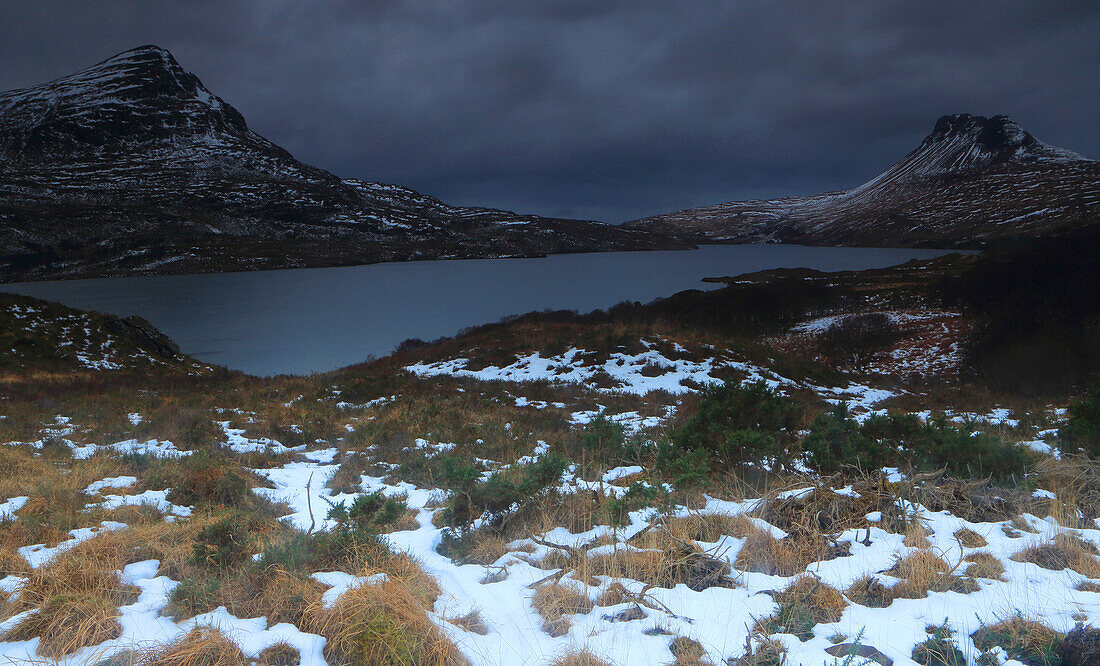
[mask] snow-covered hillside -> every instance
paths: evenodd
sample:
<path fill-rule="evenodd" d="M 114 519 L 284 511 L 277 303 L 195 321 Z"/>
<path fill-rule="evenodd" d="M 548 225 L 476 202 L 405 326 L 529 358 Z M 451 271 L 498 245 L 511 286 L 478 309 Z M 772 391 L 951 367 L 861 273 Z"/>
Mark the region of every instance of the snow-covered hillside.
<path fill-rule="evenodd" d="M 146 46 L 122 53 L 77 73 L 44 84 L 0 94 L 0 281 L 141 273 L 173 273 L 348 264 L 407 259 L 533 255 L 563 252 L 684 247 L 683 243 L 595 222 L 543 218 L 484 208 L 459 208 L 399 186 L 345 179 L 295 160 L 288 152 L 250 130 L 240 112 L 207 89 L 163 48 Z"/>
<path fill-rule="evenodd" d="M 1100 208 L 1100 163 L 1067 150 L 1042 143 L 1007 116 L 984 117 L 961 114 L 941 117 L 934 128 L 915 150 L 868 182 L 847 191 L 763 201 L 740 201 L 658 215 L 628 223 L 627 227 L 692 235 L 716 242 L 792 242 L 827 245 L 974 247 L 1000 237 L 1036 235 L 1092 222 Z"/>

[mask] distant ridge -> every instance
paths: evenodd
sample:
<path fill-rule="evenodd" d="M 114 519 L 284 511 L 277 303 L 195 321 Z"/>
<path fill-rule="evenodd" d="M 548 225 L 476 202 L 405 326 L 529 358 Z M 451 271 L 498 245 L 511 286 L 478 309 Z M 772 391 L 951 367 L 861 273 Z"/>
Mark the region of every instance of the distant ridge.
<path fill-rule="evenodd" d="M 41 85 L 0 93 L 0 281 L 163 273 L 182 273 L 357 264 L 410 259 L 527 256 L 566 252 L 681 248 L 688 244 L 641 230 L 629 230 L 596 222 L 544 218 L 485 208 L 455 207 L 403 187 L 343 178 L 295 160 L 290 153 L 250 130 L 243 116 L 184 69 L 166 49 L 149 45 L 123 52 L 79 72 Z"/>
<path fill-rule="evenodd" d="M 871 180 L 851 190 L 812 196 L 726 203 L 650 217 L 627 223 L 626 228 L 676 234 L 702 242 L 754 243 L 781 242 L 828 245 L 980 247 L 997 238 L 1040 235 L 1095 223 L 1100 212 L 1100 163 L 1076 153 L 1041 142 L 1006 115 L 987 117 L 960 114 L 940 117 L 932 131 L 915 150 Z"/>

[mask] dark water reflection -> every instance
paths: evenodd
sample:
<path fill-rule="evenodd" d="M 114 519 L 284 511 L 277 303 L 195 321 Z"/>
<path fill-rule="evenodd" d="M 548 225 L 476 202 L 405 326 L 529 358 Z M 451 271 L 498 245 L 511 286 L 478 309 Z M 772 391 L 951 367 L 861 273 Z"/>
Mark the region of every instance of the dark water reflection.
<path fill-rule="evenodd" d="M 593 310 L 627 300 L 645 302 L 683 290 L 715 288 L 699 281 L 704 277 L 734 275 L 771 268 L 804 267 L 827 271 L 882 267 L 945 253 L 938 250 L 803 247 L 787 245 L 708 246 L 696 251 L 575 254 L 540 258 L 410 262 L 347 267 L 218 274 L 116 278 L 0 285 L 0 289 L 117 315 L 140 314 L 177 341 L 184 352 L 202 360 L 261 375 L 326 371 L 363 360 L 369 355 L 385 355 L 406 337 L 432 339 L 512 314 L 545 309 Z"/>

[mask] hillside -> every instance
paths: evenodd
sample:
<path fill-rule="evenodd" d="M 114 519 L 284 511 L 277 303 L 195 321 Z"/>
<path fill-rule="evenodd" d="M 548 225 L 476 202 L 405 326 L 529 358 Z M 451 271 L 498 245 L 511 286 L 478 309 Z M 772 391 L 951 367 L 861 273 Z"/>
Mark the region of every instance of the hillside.
<path fill-rule="evenodd" d="M 111 332 L 122 321 L 15 297 L 0 304 L 11 346 L 37 345 L 0 372 L 0 661 L 15 664 L 330 666 L 367 663 L 509 666 L 697 664 L 818 666 L 837 663 L 1093 666 L 1100 633 L 1100 400 L 1061 390 L 1036 397 L 994 387 L 967 367 L 990 308 L 1020 320 L 1031 308 L 1025 295 L 1078 279 L 1096 241 L 1076 239 L 1072 263 L 1040 284 L 1019 268 L 1073 253 L 1057 247 L 1003 257 L 955 255 L 883 269 L 834 273 L 789 269 L 728 278 L 725 288 L 592 313 L 532 313 L 331 373 L 267 378 L 139 360 L 160 346 L 152 328 L 132 337 Z M 1041 311 L 1094 347 L 1094 320 L 1074 323 L 1043 304 Z M 1081 314 L 1096 312 L 1096 291 L 1081 283 L 1067 297 L 1092 299 Z M 128 354 L 139 361 L 128 371 L 114 367 Z M 1008 294 L 986 299 L 990 284 Z"/>
<path fill-rule="evenodd" d="M 846 191 L 770 200 L 732 202 L 649 217 L 625 224 L 631 229 L 678 234 L 704 242 L 746 243 L 775 242 L 829 245 L 907 247 L 981 247 L 996 239 L 1037 236 L 1094 224 L 1100 212 L 1100 163 L 1072 152 L 1042 143 L 1007 116 L 983 117 L 965 114 L 940 117 L 931 134 L 912 152 L 867 183 Z"/>
<path fill-rule="evenodd" d="M 403 187 L 341 178 L 296 160 L 288 152 L 250 130 L 241 114 L 181 67 L 169 52 L 152 45 L 125 52 L 79 72 L 42 85 L 0 93 L 0 281 L 142 274 L 204 272 L 353 264 L 418 259 L 544 255 L 549 253 L 676 248 L 686 245 L 641 230 L 626 230 L 596 222 L 543 218 L 490 209 L 455 207 Z"/>

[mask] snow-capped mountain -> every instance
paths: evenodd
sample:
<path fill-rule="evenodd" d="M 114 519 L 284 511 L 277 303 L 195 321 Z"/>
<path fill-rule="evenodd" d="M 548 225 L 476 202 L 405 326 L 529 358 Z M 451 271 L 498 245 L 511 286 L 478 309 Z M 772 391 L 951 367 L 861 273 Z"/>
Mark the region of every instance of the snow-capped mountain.
<path fill-rule="evenodd" d="M 1100 162 L 1042 143 L 1007 116 L 982 117 L 962 114 L 940 117 L 933 130 L 914 151 L 868 182 L 848 191 L 770 200 L 733 202 L 650 217 L 628 223 L 625 227 L 678 234 L 705 242 L 782 242 L 829 245 L 979 247 L 997 238 L 1036 235 L 1096 222 L 1100 209 Z"/>
<path fill-rule="evenodd" d="M 453 207 L 403 187 L 345 179 L 295 160 L 290 153 L 250 130 L 240 112 L 210 91 L 161 47 L 144 46 L 118 55 L 82 71 L 42 85 L 0 93 L 0 281 L 105 275 L 198 272 L 354 264 L 408 259 L 534 255 L 563 252 L 684 247 L 682 243 L 641 230 L 625 230 L 602 223 L 537 217 L 490 209 Z"/>

